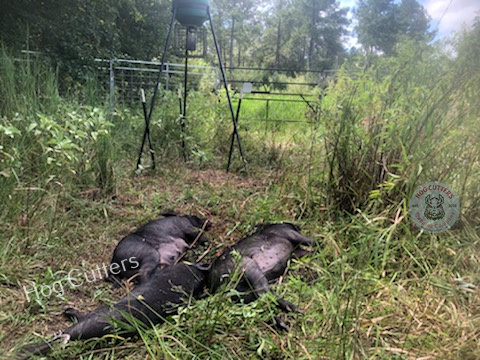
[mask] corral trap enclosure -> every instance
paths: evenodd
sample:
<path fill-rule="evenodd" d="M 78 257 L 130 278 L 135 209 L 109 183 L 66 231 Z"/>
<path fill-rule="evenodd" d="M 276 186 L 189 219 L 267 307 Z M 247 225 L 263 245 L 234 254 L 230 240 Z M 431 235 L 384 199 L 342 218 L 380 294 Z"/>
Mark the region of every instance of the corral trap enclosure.
<path fill-rule="evenodd" d="M 228 78 L 227 82 L 233 92 L 232 98 L 236 103 L 242 97 L 244 104 L 239 118 L 246 121 L 273 122 L 302 122 L 307 121 L 302 114 L 315 111 L 314 104 L 320 93 L 319 89 L 324 89 L 329 78 L 335 75 L 335 70 L 319 71 L 275 69 L 238 67 L 239 68 L 227 68 Z M 153 61 L 118 59 L 107 60 L 103 59 L 96 59 L 98 66 L 98 75 L 101 82 L 108 89 L 112 108 L 119 106 L 138 106 L 140 90 L 144 89 L 147 94 L 154 88 L 161 63 Z M 220 88 L 220 75 L 217 67 L 193 64 L 189 64 L 187 71 L 193 83 L 191 89 L 207 89 L 207 92 L 218 92 Z M 167 63 L 163 64 L 163 78 L 160 86 L 163 90 L 176 95 L 183 91 L 183 75 L 185 71 L 185 65 L 180 63 Z M 302 77 L 301 81 L 286 75 L 294 73 L 296 77 Z M 316 81 L 304 81 L 305 74 Z M 252 111 L 252 108 L 263 111 Z M 248 101 L 252 106 L 246 106 Z"/>
<path fill-rule="evenodd" d="M 294 123 L 309 123 L 315 125 L 319 123 L 321 91 L 326 85 L 326 79 L 328 72 L 297 69 L 275 69 L 256 67 L 235 67 L 225 68 L 210 11 L 208 0 L 173 0 L 170 26 L 160 62 L 119 59 L 104 60 L 97 59 L 101 77 L 108 80 L 109 97 L 112 110 L 119 104 L 132 106 L 137 101 L 139 93 L 145 121 L 145 129 L 137 164 L 137 170 L 141 165 L 142 154 L 147 138 L 149 144 L 152 166 L 155 167 L 154 150 L 150 124 L 156 102 L 158 106 L 165 106 L 165 96 L 157 97 L 159 93 L 172 95 L 178 93 L 178 102 L 180 133 L 183 158 L 187 161 L 188 153 L 186 146 L 186 129 L 190 120 L 187 111 L 187 95 L 191 90 L 200 89 L 217 94 L 219 101 L 226 100 L 229 115 L 233 126 L 228 157 L 227 170 L 229 170 L 236 142 L 244 170 L 246 166 L 246 157 L 242 148 L 239 124 L 245 129 L 250 128 L 258 130 L 261 122 L 266 135 L 269 129 L 277 130 L 281 124 Z M 217 67 L 194 63 L 189 63 L 189 59 L 205 57 L 208 47 L 206 39 L 207 29 L 203 24 L 208 21 L 217 57 Z M 173 43 L 176 56 L 183 59 L 183 63 L 171 63 L 166 61 L 171 43 Z"/>
<path fill-rule="evenodd" d="M 188 157 L 186 129 L 189 115 L 187 103 L 188 93 L 195 88 L 204 90 L 208 88 L 219 95 L 218 100 L 225 100 L 228 105 L 228 113 L 233 127 L 228 155 L 227 171 L 229 171 L 236 142 L 244 171 L 246 167 L 246 157 L 243 150 L 238 124 L 244 125 L 254 122 L 263 122 L 267 133 L 269 123 L 295 123 L 308 122 L 316 125 L 319 120 L 319 109 L 320 89 L 325 86 L 326 72 L 306 70 L 257 68 L 249 67 L 225 68 L 222 55 L 211 14 L 209 0 L 173 0 L 171 20 L 160 62 L 152 62 L 125 60 L 99 60 L 101 72 L 108 73 L 110 104 L 112 111 L 117 102 L 133 104 L 136 94 L 140 94 L 140 101 L 142 105 L 145 127 L 137 163 L 137 171 L 141 166 L 143 149 L 147 139 L 153 168 L 155 167 L 155 153 L 150 125 L 156 103 L 160 106 L 165 106 L 165 97 L 158 97 L 159 92 L 169 93 L 173 90 L 178 93 L 180 135 L 183 158 L 186 162 Z M 216 67 L 194 64 L 189 64 L 189 59 L 205 57 L 208 49 L 207 40 L 208 29 L 211 33 L 216 55 Z M 177 56 L 183 59 L 183 64 L 166 62 L 172 42 Z M 193 86 L 187 79 L 193 76 L 197 77 Z M 219 91 L 219 84 L 223 85 L 223 91 Z M 204 26 L 208 21 L 209 27 Z"/>
<path fill-rule="evenodd" d="M 232 100 L 240 131 L 256 129 L 266 135 L 286 127 L 290 129 L 306 129 L 319 123 L 321 119 L 319 106 L 322 91 L 326 86 L 328 80 L 335 76 L 335 70 L 323 71 L 316 71 L 246 67 L 226 68 L 229 87 L 232 92 Z M 114 109 L 119 106 L 138 107 L 140 90 L 144 89 L 148 97 L 152 95 L 152 90 L 155 86 L 161 62 L 120 59 L 97 59 L 99 79 L 109 92 L 110 106 Z M 221 87 L 221 75 L 218 67 L 197 64 L 197 63 L 187 65 L 187 70 L 190 81 L 189 90 L 201 91 L 207 96 L 224 96 Z M 183 100 L 185 64 L 179 63 L 167 62 L 162 65 L 162 80 L 159 86 L 163 93 L 178 98 L 179 103 Z"/>

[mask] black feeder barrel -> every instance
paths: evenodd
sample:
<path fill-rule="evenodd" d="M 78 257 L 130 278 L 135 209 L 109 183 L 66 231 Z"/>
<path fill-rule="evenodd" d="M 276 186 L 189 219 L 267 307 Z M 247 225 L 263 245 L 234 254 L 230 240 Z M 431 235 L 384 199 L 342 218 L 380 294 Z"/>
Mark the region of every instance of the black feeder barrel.
<path fill-rule="evenodd" d="M 180 22 L 184 26 L 196 26 L 194 27 L 202 26 L 205 21 L 208 20 L 208 14 L 209 0 L 173 0 L 173 6 L 177 8 L 176 13 L 176 20 Z"/>

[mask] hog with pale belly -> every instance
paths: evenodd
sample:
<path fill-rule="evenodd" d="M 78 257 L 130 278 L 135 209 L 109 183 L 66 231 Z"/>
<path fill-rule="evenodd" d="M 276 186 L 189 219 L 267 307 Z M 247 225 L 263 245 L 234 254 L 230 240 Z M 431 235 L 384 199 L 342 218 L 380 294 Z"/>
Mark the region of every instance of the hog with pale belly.
<path fill-rule="evenodd" d="M 301 234 L 298 227 L 290 223 L 282 223 L 278 224 L 262 224 L 257 226 L 258 231 L 252 235 L 241 240 L 223 252 L 212 264 L 207 280 L 210 291 L 214 292 L 228 280 L 228 276 L 237 269 L 242 276 L 236 288 L 242 294 L 245 302 L 251 302 L 263 293 L 272 291 L 269 287 L 269 281 L 276 279 L 284 273 L 288 261 L 293 254 L 299 257 L 306 255 L 307 251 L 298 246 L 302 244 L 309 245 L 315 244 L 315 240 Z M 296 306 L 281 298 L 276 298 L 281 309 L 288 311 L 298 311 Z M 234 253 L 238 253 L 238 263 Z"/>
<path fill-rule="evenodd" d="M 190 215 L 178 216 L 171 213 L 164 213 L 162 218 L 154 220 L 144 225 L 122 239 L 116 247 L 114 251 L 108 275 L 106 280 L 114 283 L 115 287 L 119 284 L 121 279 L 128 279 L 138 274 L 137 282 L 142 283 L 146 281 L 157 266 L 161 269 L 175 264 L 178 260 L 194 241 L 206 242 L 207 240 L 203 234 L 203 230 L 208 230 L 210 224 L 207 220 L 201 219 L 196 216 Z"/>

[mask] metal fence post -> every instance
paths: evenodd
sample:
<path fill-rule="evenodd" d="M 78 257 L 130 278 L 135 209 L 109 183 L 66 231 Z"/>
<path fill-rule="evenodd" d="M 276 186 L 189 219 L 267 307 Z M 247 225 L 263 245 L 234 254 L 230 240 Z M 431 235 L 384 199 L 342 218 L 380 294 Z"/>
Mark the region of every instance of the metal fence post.
<path fill-rule="evenodd" d="M 169 71 L 170 71 L 169 67 L 169 63 L 166 63 L 165 66 L 165 90 L 168 91 L 169 89 L 169 75 L 170 77 Z M 163 67 L 163 64 L 162 65 Z"/>
<path fill-rule="evenodd" d="M 114 110 L 114 97 L 115 89 L 114 85 L 115 81 L 114 68 L 114 64 L 113 66 L 115 59 L 114 61 L 113 59 L 109 61 L 109 84 L 110 92 L 109 97 L 109 102 L 111 114 L 113 114 Z"/>

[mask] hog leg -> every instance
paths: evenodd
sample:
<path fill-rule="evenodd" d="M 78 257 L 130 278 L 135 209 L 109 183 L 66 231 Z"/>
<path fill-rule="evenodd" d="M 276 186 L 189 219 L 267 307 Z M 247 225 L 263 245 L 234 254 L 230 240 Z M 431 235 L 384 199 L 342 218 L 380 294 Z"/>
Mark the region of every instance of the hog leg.
<path fill-rule="evenodd" d="M 148 255 L 144 254 L 140 266 L 139 273 L 139 277 L 138 284 L 142 284 L 148 280 L 155 269 L 160 263 L 160 257 L 159 253 L 152 248 Z"/>
<path fill-rule="evenodd" d="M 151 273 L 160 262 L 160 257 L 158 251 L 148 244 L 145 239 L 137 236 L 131 236 L 124 239 L 119 245 L 115 251 L 111 266 L 109 272 L 109 280 L 113 282 L 113 288 L 121 286 L 121 279 L 126 279 L 130 278 L 138 273 L 140 283 L 148 279 Z"/>
<path fill-rule="evenodd" d="M 277 300 L 279 307 L 283 310 L 287 312 L 299 312 L 298 308 L 293 304 L 279 297 L 269 288 L 267 279 L 256 262 L 250 258 L 245 258 L 242 260 L 242 264 L 244 271 L 244 275 L 247 281 L 253 289 L 257 297 L 266 292 L 269 292 L 273 294 Z"/>
<path fill-rule="evenodd" d="M 202 230 L 193 226 L 189 226 L 188 228 L 184 230 L 184 232 L 187 242 L 191 244 L 192 243 L 198 238 L 198 240 L 197 240 L 200 244 L 204 244 L 209 242 L 208 237 L 207 239 L 204 235 L 205 230 L 202 231 Z"/>
<path fill-rule="evenodd" d="M 63 315 L 72 321 L 80 321 L 87 315 L 78 310 L 72 307 L 69 307 L 64 310 Z"/>
<path fill-rule="evenodd" d="M 304 249 L 298 248 L 294 250 L 293 255 L 298 259 L 302 258 L 304 256 L 309 255 L 313 252 Z"/>
<path fill-rule="evenodd" d="M 289 240 L 292 242 L 302 244 L 309 245 L 313 245 L 317 242 L 313 239 L 303 235 L 297 231 L 293 229 L 288 229 L 287 231 L 286 229 L 284 236 Z"/>

